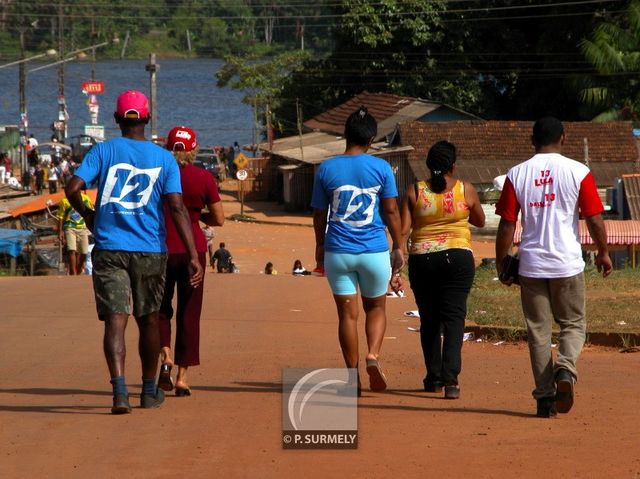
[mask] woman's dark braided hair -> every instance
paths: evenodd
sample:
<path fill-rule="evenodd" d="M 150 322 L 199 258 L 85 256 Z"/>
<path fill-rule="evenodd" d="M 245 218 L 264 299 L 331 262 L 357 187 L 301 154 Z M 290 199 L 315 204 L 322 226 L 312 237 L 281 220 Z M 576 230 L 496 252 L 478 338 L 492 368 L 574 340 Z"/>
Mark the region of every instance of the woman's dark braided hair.
<path fill-rule="evenodd" d="M 455 145 L 447 141 L 439 141 L 432 146 L 429 151 L 427 157 L 426 164 L 431 173 L 430 182 L 430 189 L 435 193 L 440 193 L 446 189 L 446 180 L 444 175 L 451 171 L 456 160 L 456 149 Z"/>
<path fill-rule="evenodd" d="M 377 123 L 375 119 L 368 111 L 366 107 L 362 106 L 347 118 L 345 125 L 344 138 L 345 136 L 348 145 L 368 146 L 370 140 L 377 135 Z"/>

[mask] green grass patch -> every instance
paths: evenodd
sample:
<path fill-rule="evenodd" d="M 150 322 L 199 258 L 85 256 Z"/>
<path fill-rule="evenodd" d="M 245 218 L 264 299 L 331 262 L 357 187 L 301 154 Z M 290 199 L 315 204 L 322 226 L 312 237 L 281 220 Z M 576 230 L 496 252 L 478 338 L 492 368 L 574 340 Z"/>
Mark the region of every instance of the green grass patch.
<path fill-rule="evenodd" d="M 611 276 L 605 279 L 593 268 L 587 268 L 585 275 L 587 290 L 587 330 L 593 332 L 640 333 L 640 288 L 636 285 L 640 284 L 640 271 L 629 268 L 615 271 Z M 516 286 L 506 287 L 496 280 L 495 268 L 482 267 L 477 269 L 474 285 L 469 296 L 467 320 L 479 325 L 502 326 L 525 328 L 520 299 L 520 288 Z"/>

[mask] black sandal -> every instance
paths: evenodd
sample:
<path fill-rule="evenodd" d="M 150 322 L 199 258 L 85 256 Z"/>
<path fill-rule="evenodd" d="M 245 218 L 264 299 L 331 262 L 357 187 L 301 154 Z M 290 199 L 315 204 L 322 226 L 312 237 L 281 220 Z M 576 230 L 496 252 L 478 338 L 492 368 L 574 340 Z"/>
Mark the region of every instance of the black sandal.
<path fill-rule="evenodd" d="M 171 377 L 171 372 L 172 366 L 169 364 L 162 364 L 160 370 L 158 382 L 158 387 L 165 391 L 169 391 L 173 390 L 174 386 L 173 381 Z"/>
<path fill-rule="evenodd" d="M 176 387 L 175 395 L 178 397 L 191 396 L 191 392 L 189 388 Z"/>

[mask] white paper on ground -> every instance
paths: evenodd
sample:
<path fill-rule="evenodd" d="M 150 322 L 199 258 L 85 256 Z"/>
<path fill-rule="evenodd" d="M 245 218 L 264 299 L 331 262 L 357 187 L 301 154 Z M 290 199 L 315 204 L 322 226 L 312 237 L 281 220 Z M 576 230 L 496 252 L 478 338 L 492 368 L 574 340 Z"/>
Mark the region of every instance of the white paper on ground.
<path fill-rule="evenodd" d="M 404 291 L 401 290 L 397 292 L 398 293 L 392 291 L 387 293 L 386 296 L 388 298 L 401 298 L 405 297 L 405 295 Z"/>

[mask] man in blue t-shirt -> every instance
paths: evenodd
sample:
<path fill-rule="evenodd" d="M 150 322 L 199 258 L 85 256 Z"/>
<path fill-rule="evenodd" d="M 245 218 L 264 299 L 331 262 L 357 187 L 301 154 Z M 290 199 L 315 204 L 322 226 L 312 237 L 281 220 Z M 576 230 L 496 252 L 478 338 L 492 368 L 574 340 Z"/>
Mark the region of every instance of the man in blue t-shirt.
<path fill-rule="evenodd" d="M 191 285 L 199 284 L 203 276 L 192 234 L 190 218 L 182 200 L 179 168 L 173 156 L 166 150 L 146 140 L 144 129 L 149 120 L 148 100 L 142 92 L 127 91 L 118 96 L 115 120 L 121 129 L 122 137 L 94 146 L 88 154 L 65 189 L 66 195 L 74 209 L 79 212 L 94 235 L 95 245 L 92 255 L 95 299 L 99 319 L 105 323 L 104 350 L 113 389 L 113 414 L 127 413 L 131 411 L 124 374 L 125 358 L 125 331 L 129 314 L 133 313 L 140 331 L 139 353 L 141 358 L 143 387 L 141 398 L 141 408 L 156 408 L 164 401 L 164 392 L 155 385 L 160 345 L 158 315 L 164 291 L 166 263 L 165 231 L 163 206 L 165 202 L 186 248 L 190 261 L 189 268 Z M 81 198 L 81 192 L 86 185 L 98 184 L 95 211 L 86 207 Z"/>

